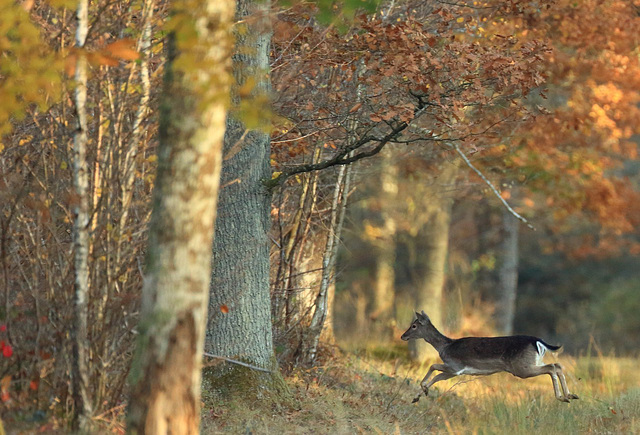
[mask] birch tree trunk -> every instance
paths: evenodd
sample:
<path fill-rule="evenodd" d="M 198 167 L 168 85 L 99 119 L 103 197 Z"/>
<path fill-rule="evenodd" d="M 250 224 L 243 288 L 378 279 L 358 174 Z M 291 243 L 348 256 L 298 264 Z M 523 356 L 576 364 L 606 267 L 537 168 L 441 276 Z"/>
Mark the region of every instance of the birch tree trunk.
<path fill-rule="evenodd" d="M 453 195 L 447 192 L 451 187 L 457 175 L 458 169 L 455 164 L 445 162 L 435 185 L 430 190 L 430 202 L 426 211 L 429 215 L 429 219 L 418 236 L 425 239 L 424 251 L 418 254 L 420 267 L 423 273 L 416 296 L 416 311 L 424 310 L 429 316 L 436 327 L 441 329 L 443 325 L 442 308 L 443 289 L 446 273 L 445 268 L 448 251 L 449 231 L 453 199 Z M 412 358 L 418 361 L 436 357 L 437 353 L 431 346 L 422 340 L 413 340 L 410 344 L 410 350 Z"/>
<path fill-rule="evenodd" d="M 224 140 L 224 162 L 222 172 L 222 182 L 215 233 L 214 258 L 206 339 L 206 352 L 219 356 L 237 359 L 269 371 L 265 372 L 247 369 L 237 365 L 216 366 L 207 371 L 207 382 L 210 388 L 224 396 L 259 397 L 268 392 L 279 392 L 284 383 L 277 369 L 273 346 L 270 292 L 270 275 L 269 240 L 271 195 L 264 183 L 271 178 L 270 157 L 270 138 L 268 132 L 248 129 L 242 121 L 229 115 Z M 255 80 L 257 84 L 253 91 L 253 98 L 263 96 L 271 90 L 268 75 L 270 41 L 271 37 L 268 18 L 269 2 L 254 2 L 250 0 L 241 0 L 237 2 L 236 18 L 247 29 L 239 29 L 236 35 L 236 50 L 233 69 L 237 86 L 241 86 L 249 80 Z"/>
<path fill-rule="evenodd" d="M 514 322 L 518 275 L 519 253 L 518 249 L 519 235 L 519 221 L 506 209 L 504 209 L 502 219 L 503 231 L 503 235 L 501 251 L 502 256 L 498 270 L 498 280 L 496 300 L 496 311 L 495 315 L 496 327 L 498 333 L 506 335 L 512 335 Z"/>
<path fill-rule="evenodd" d="M 181 39 L 172 34 L 169 38 L 169 53 L 165 70 L 165 86 L 161 110 L 158 167 L 149 237 L 138 344 L 130 376 L 132 391 L 128 414 L 128 432 L 133 433 L 158 434 L 198 434 L 200 422 L 201 369 L 211 268 L 211 249 L 222 158 L 222 149 L 229 95 L 232 44 L 231 30 L 235 5 L 233 0 L 207 0 L 194 8 L 193 2 L 173 2 L 175 16 L 180 16 L 189 28 L 175 28 L 174 33 L 195 28 L 193 39 Z M 181 61 L 181 67 L 176 66 L 176 54 Z"/>
<path fill-rule="evenodd" d="M 304 353 L 307 364 L 311 365 L 315 362 L 319 341 L 324 329 L 324 336 L 327 341 L 335 341 L 333 334 L 333 311 L 335 268 L 336 257 L 342 229 L 350 184 L 351 166 L 340 166 L 332 203 L 329 232 L 322 262 L 322 277 L 319 291 L 315 301 L 315 308 L 309 328 L 309 336 L 307 340 L 307 348 Z"/>
<path fill-rule="evenodd" d="M 88 431 L 92 410 L 92 403 L 89 391 L 88 355 L 89 351 L 87 322 L 88 322 L 89 269 L 88 261 L 90 249 L 89 230 L 90 219 L 89 202 L 89 166 L 87 160 L 87 144 L 88 140 L 87 129 L 87 60 L 82 50 L 85 44 L 88 31 L 88 0 L 79 0 L 77 8 L 77 27 L 74 46 L 79 50 L 75 71 L 75 104 L 77 123 L 73 146 L 73 179 L 76 198 L 73 205 L 74 221 L 73 233 L 75 280 L 74 311 L 74 321 L 71 333 L 73 345 L 72 369 L 73 393 L 75 408 L 73 427 L 84 431 Z"/>

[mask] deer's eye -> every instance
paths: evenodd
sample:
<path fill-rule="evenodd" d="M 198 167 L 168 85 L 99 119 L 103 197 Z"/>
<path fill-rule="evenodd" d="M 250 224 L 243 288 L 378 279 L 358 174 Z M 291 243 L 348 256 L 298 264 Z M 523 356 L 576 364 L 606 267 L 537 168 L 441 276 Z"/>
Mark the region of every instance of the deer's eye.
<path fill-rule="evenodd" d="M 414 324 L 410 327 L 413 329 L 416 329 L 417 327 L 418 326 Z"/>

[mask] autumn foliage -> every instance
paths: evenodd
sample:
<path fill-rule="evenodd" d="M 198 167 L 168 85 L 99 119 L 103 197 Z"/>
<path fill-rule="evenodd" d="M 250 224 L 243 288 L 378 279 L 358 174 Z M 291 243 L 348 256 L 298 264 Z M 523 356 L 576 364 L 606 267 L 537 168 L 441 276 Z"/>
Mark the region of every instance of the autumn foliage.
<path fill-rule="evenodd" d="M 574 258 L 640 253 L 640 205 L 637 152 L 640 129 L 640 2 L 636 0 L 532 1 L 406 1 L 366 2 L 373 12 L 365 13 L 350 1 L 343 11 L 324 1 L 275 3 L 270 14 L 273 36 L 270 77 L 273 85 L 269 95 L 255 93 L 255 78 L 237 90 L 235 111 L 252 127 L 271 129 L 273 180 L 263 180 L 273 198 L 271 206 L 271 280 L 272 312 L 280 365 L 289 368 L 299 364 L 321 273 L 323 249 L 333 230 L 329 224 L 341 166 L 351 163 L 356 170 L 346 199 L 371 170 L 370 159 L 390 145 L 402 155 L 400 190 L 425 192 L 414 185 L 438 176 L 443 162 L 455 161 L 461 169 L 455 199 L 474 208 L 480 196 L 492 197 L 484 181 L 458 159 L 461 151 L 545 236 L 545 252 L 561 250 Z M 72 206 L 79 200 L 72 187 L 72 140 L 75 122 L 73 69 L 79 54 L 90 61 L 88 111 L 91 222 L 89 332 L 91 362 L 90 389 L 99 413 L 122 409 L 128 395 L 127 375 L 137 325 L 151 193 L 154 188 L 161 80 L 167 55 L 166 30 L 180 29 L 181 21 L 168 19 L 166 1 L 121 3 L 99 0 L 90 3 L 91 28 L 85 49 L 73 50 L 74 6 L 65 2 L 0 0 L 0 135 L 0 387 L 3 417 L 20 409 L 70 411 L 71 308 L 73 297 Z M 404 229 L 424 218 L 419 201 L 402 203 L 399 228 Z M 479 234 L 482 218 L 462 222 Z M 381 236 L 382 227 L 364 226 L 373 238 Z M 372 199 L 373 213 L 392 206 Z M 143 28 L 150 25 L 148 46 L 143 46 Z M 218 308 L 225 315 L 234 307 L 224 304 Z M 203 62 L 196 52 L 188 62 Z"/>

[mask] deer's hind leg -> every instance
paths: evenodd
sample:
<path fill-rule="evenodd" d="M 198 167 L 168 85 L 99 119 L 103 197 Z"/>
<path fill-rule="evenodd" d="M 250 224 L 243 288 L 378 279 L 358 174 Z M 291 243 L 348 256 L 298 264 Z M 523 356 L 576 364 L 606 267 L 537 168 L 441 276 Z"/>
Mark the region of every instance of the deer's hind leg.
<path fill-rule="evenodd" d="M 540 366 L 533 365 L 519 368 L 519 369 L 512 372 L 515 376 L 522 378 L 533 377 L 546 374 L 550 375 L 553 385 L 555 396 L 557 400 L 569 403 L 571 398 L 578 397 L 574 395 L 569 396 L 567 393 L 569 389 L 566 389 L 566 381 L 562 373 L 561 367 L 557 364 L 548 364 Z M 559 376 L 564 390 L 561 392 L 559 385 Z"/>
<path fill-rule="evenodd" d="M 569 399 L 578 399 L 580 398 L 576 395 L 571 393 L 570 392 L 567 385 L 566 379 L 563 373 L 563 369 L 561 365 L 556 363 L 555 365 L 558 376 L 564 395 Z"/>

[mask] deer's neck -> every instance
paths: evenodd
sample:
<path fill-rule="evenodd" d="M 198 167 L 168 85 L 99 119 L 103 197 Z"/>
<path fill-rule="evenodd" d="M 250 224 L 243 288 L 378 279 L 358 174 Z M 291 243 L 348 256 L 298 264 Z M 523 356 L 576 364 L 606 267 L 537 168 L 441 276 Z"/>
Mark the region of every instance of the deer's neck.
<path fill-rule="evenodd" d="M 433 346 L 439 353 L 442 348 L 453 341 L 452 339 L 446 336 L 439 331 L 435 327 L 431 327 L 424 338 L 427 342 Z"/>

